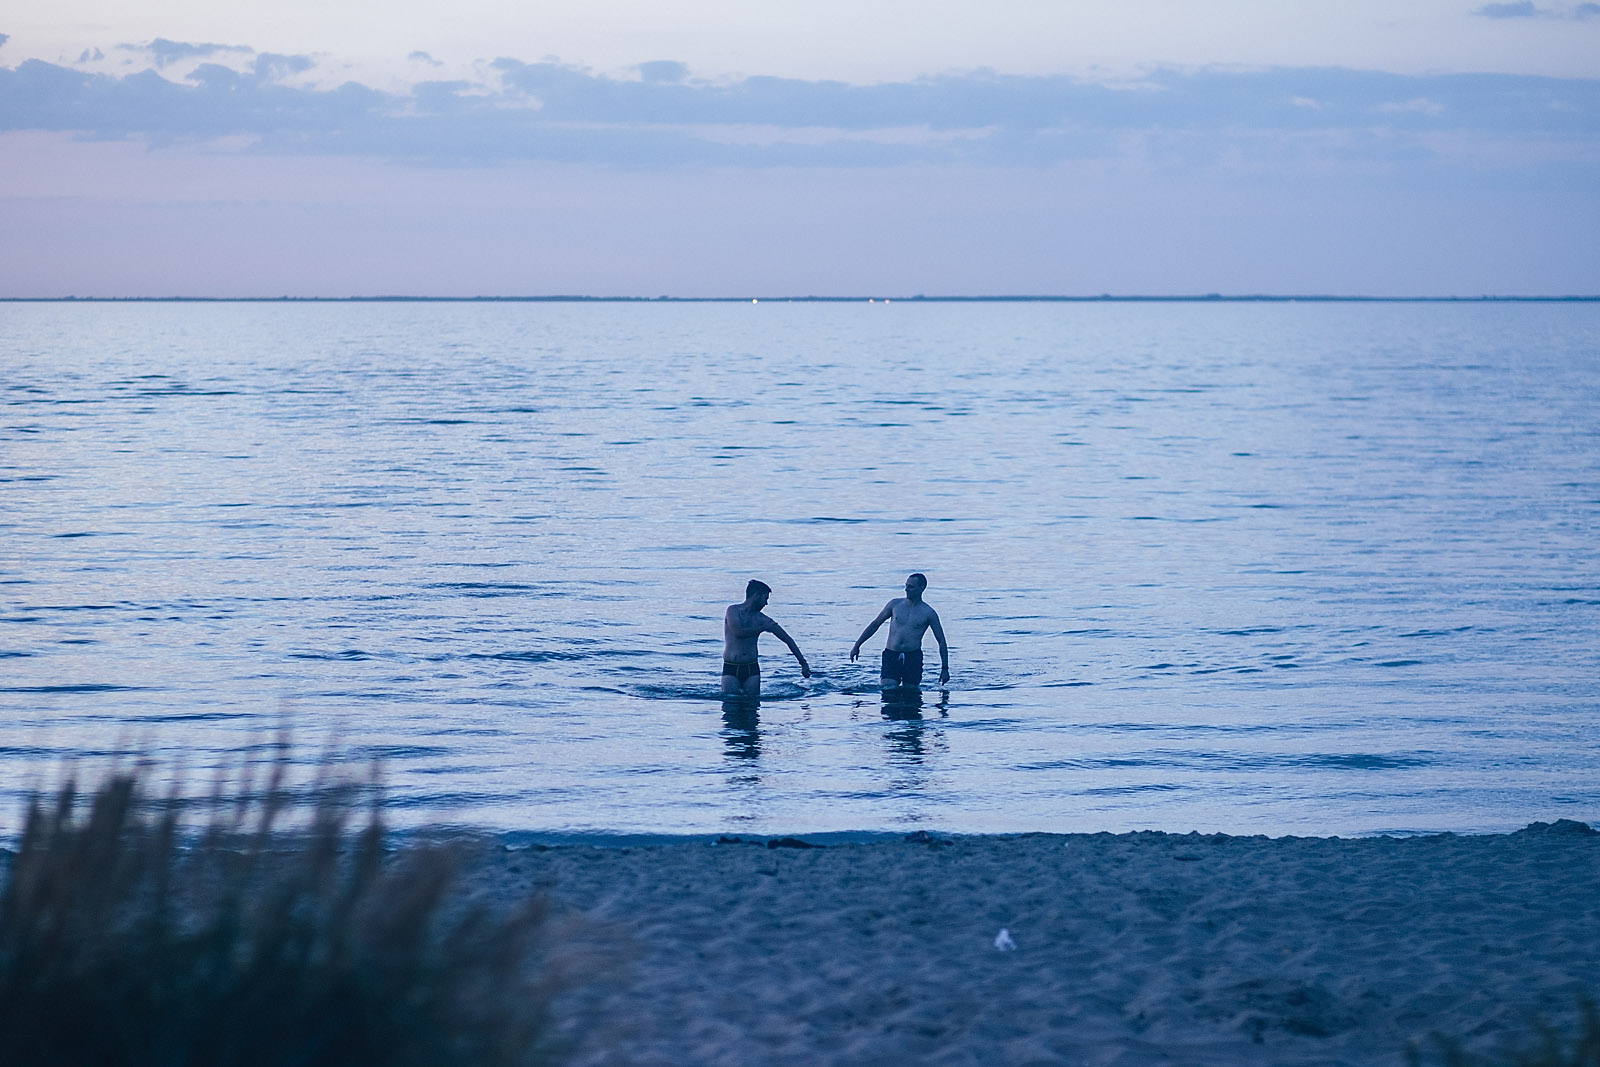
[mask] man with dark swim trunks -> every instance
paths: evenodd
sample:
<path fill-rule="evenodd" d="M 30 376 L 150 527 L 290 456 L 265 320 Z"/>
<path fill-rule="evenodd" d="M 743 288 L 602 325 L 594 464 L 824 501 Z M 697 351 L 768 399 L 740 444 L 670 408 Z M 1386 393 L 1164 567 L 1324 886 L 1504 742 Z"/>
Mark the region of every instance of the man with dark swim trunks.
<path fill-rule="evenodd" d="M 921 599 L 928 582 L 922 573 L 912 573 L 905 582 L 906 597 L 891 600 L 859 637 L 850 651 L 850 661 L 857 660 L 862 645 L 888 619 L 891 623 L 882 662 L 881 681 L 884 690 L 920 688 L 923 665 L 921 645 L 924 634 L 931 628 L 938 643 L 941 658 L 940 685 L 945 685 L 949 680 L 948 648 L 939 618 L 935 610 Z"/>
<path fill-rule="evenodd" d="M 725 612 L 725 648 L 721 682 L 723 695 L 760 697 L 760 670 L 757 646 L 760 635 L 767 632 L 774 633 L 787 646 L 798 662 L 803 678 L 809 678 L 811 673 L 807 661 L 791 637 L 762 610 L 769 601 L 771 590 L 765 583 L 753 579 L 747 584 L 745 601 L 730 605 Z"/>

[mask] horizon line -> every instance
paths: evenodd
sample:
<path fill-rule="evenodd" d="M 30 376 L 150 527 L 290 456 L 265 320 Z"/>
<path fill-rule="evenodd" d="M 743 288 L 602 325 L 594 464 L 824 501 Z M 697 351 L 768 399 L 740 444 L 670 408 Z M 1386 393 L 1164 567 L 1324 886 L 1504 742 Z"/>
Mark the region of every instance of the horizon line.
<path fill-rule="evenodd" d="M 1110 294 L 1088 295 L 1016 294 L 984 295 L 896 295 L 684 296 L 660 295 L 656 297 L 571 294 L 493 296 L 384 295 L 302 296 L 0 296 L 0 303 L 404 303 L 408 302 L 489 303 L 737 303 L 781 302 L 824 303 L 874 302 L 941 303 L 992 303 L 1241 302 L 1409 303 L 1600 302 L 1600 293 L 1556 295 L 1435 295 L 1228 294 L 1208 293 L 1204 294 Z"/>

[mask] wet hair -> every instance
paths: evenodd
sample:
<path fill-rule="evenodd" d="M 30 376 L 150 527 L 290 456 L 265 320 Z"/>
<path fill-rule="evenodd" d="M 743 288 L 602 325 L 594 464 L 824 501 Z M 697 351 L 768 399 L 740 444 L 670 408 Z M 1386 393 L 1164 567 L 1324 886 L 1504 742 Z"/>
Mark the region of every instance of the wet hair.
<path fill-rule="evenodd" d="M 765 593 L 770 595 L 772 589 L 767 584 L 759 580 L 752 579 L 747 583 L 745 595 L 747 599 L 759 593 Z"/>
<path fill-rule="evenodd" d="M 924 587 L 929 583 L 926 577 L 922 572 L 914 572 L 908 576 L 907 582 L 916 581 Z"/>

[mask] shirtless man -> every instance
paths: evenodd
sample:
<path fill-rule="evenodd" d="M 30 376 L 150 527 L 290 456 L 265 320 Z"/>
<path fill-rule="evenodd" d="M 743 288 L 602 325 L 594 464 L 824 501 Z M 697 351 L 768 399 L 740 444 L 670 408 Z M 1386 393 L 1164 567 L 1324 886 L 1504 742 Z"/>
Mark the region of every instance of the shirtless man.
<path fill-rule="evenodd" d="M 723 695 L 760 697 L 760 670 L 757 644 L 761 634 L 769 631 L 785 643 L 798 662 L 804 679 L 811 676 L 809 665 L 792 638 L 762 610 L 768 603 L 771 590 L 765 583 L 753 579 L 747 584 L 745 601 L 730 605 L 725 612 L 725 648 L 721 682 Z"/>
<path fill-rule="evenodd" d="M 938 644 L 941 658 L 940 685 L 945 685 L 949 680 L 948 648 L 939 618 L 935 610 L 921 599 L 928 582 L 922 573 L 913 573 L 905 581 L 905 598 L 896 598 L 887 603 L 870 625 L 861 633 L 850 652 L 850 661 L 856 661 L 862 644 L 887 620 L 892 620 L 882 661 L 881 682 L 885 690 L 897 688 L 920 689 L 922 670 L 922 638 L 931 627 Z"/>

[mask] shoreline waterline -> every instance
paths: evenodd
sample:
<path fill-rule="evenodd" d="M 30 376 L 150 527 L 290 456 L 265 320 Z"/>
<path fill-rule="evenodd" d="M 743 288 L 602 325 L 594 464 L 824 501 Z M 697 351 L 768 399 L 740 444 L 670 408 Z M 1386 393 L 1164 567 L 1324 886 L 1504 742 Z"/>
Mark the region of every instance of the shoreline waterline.
<path fill-rule="evenodd" d="M 1562 816 L 1530 821 L 1517 830 L 1478 830 L 1386 829 L 1354 834 L 1234 833 L 1215 831 L 1146 829 L 1111 831 L 1052 832 L 1048 831 L 988 832 L 946 831 L 931 827 L 909 831 L 891 830 L 760 832 L 733 829 L 723 833 L 667 834 L 591 831 L 486 831 L 443 825 L 389 831 L 396 844 L 457 834 L 496 842 L 510 853 L 528 849 L 577 848 L 666 848 L 729 845 L 756 845 L 771 848 L 822 848 L 839 846 L 968 841 L 1010 841 L 1039 838 L 1068 844 L 1078 840 L 1150 836 L 1187 840 L 1234 839 L 1272 841 L 1319 840 L 1323 841 L 1408 840 L 1423 838 L 1492 838 L 1527 834 L 1583 832 L 1593 829 L 1589 823 Z"/>

